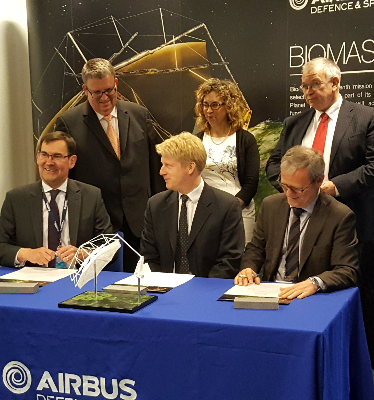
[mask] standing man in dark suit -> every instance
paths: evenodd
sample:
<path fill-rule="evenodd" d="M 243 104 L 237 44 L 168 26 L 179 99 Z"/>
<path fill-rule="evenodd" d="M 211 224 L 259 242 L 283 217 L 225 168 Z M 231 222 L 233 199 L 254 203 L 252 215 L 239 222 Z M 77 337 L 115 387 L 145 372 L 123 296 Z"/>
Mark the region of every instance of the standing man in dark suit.
<path fill-rule="evenodd" d="M 145 216 L 145 224 L 141 242 L 141 252 L 152 271 L 190 273 L 200 277 L 233 278 L 239 270 L 241 255 L 245 246 L 244 229 L 242 220 L 240 204 L 234 196 L 209 186 L 201 179 L 201 173 L 205 166 L 207 156 L 201 140 L 190 133 L 184 132 L 171 138 L 156 146 L 157 151 L 161 156 L 162 166 L 160 172 L 164 179 L 168 190 L 154 196 L 149 200 Z"/>
<path fill-rule="evenodd" d="M 0 221 L 0 265 L 7 266 L 22 266 L 26 264 L 46 265 L 53 266 L 56 253 L 63 262 L 70 263 L 77 251 L 77 247 L 100 234 L 112 233 L 112 229 L 109 216 L 105 208 L 99 188 L 94 187 L 68 178 L 69 170 L 74 167 L 76 160 L 74 139 L 63 132 L 52 132 L 44 135 L 37 148 L 37 161 L 41 181 L 11 190 L 7 194 L 1 210 Z"/>
<path fill-rule="evenodd" d="M 355 215 L 348 207 L 327 195 L 320 189 L 323 183 L 324 173 L 324 161 L 319 151 L 301 146 L 296 146 L 287 151 L 282 159 L 279 183 L 285 193 L 270 196 L 264 199 L 255 227 L 252 241 L 248 243 L 242 258 L 242 271 L 235 277 L 235 284 L 246 285 L 254 282 L 260 284 L 260 277 L 254 276 L 262 270 L 263 280 L 293 282 L 293 286 L 282 289 L 279 297 L 289 299 L 306 297 L 320 291 L 331 291 L 346 288 L 357 284 L 358 266 L 357 240 L 355 226 Z"/>
<path fill-rule="evenodd" d="M 289 148 L 301 144 L 305 146 L 319 148 L 323 153 L 325 164 L 325 180 L 321 186 L 322 190 L 350 207 L 356 215 L 359 245 L 361 280 L 360 289 L 367 337 L 373 366 L 374 366 L 374 266 L 372 254 L 374 241 L 374 109 L 344 100 L 339 93 L 341 73 L 337 64 L 327 58 L 317 58 L 305 64 L 302 70 L 301 88 L 307 103 L 311 108 L 305 112 L 286 118 L 284 122 L 284 127 L 279 141 L 268 161 L 266 170 L 269 181 L 280 190 L 277 180 L 279 173 L 279 167 L 281 158 Z M 327 125 L 327 133 L 323 143 L 323 135 L 317 134 L 323 132 L 323 124 Z"/>
<path fill-rule="evenodd" d="M 148 198 L 153 194 L 165 189 L 163 183 L 158 174 L 160 166 L 160 160 L 155 151 L 155 145 L 157 141 L 157 135 L 152 125 L 149 113 L 144 107 L 134 103 L 117 100 L 117 86 L 118 82 L 113 66 L 106 60 L 97 58 L 88 61 L 82 69 L 83 89 L 87 97 L 87 101 L 80 105 L 66 111 L 57 119 L 56 129 L 67 132 L 73 136 L 77 144 L 77 162 L 70 176 L 78 180 L 99 187 L 102 192 L 104 202 L 110 216 L 114 231 L 123 231 L 125 240 L 138 251 L 140 238 L 143 227 L 144 213 Z M 137 256 L 125 245 L 124 250 L 124 271 L 133 272 L 137 262 Z"/>

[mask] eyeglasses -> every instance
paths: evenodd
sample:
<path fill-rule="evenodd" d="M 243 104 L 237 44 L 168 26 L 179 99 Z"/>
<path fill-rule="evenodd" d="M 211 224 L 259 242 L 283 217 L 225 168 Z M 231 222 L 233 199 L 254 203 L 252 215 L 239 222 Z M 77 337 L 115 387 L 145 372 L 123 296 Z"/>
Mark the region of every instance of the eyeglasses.
<path fill-rule="evenodd" d="M 288 191 L 289 190 L 296 194 L 303 194 L 306 189 L 313 183 L 314 183 L 314 181 L 310 182 L 306 187 L 302 188 L 295 188 L 291 186 L 289 186 L 285 184 L 280 181 L 280 178 L 278 178 L 277 181 L 282 188 L 284 192 Z"/>
<path fill-rule="evenodd" d="M 48 153 L 43 151 L 39 151 L 37 154 L 37 158 L 42 161 L 46 161 L 50 159 L 48 158 L 51 158 L 51 160 L 57 162 L 61 162 L 66 158 L 71 157 L 71 155 L 67 155 L 65 156 L 59 153 L 51 154 Z"/>
<path fill-rule="evenodd" d="M 217 110 L 222 106 L 226 104 L 224 103 L 222 103 L 214 102 L 210 104 L 206 102 L 204 102 L 202 103 L 203 109 L 209 109 L 209 107 L 213 110 Z"/>
<path fill-rule="evenodd" d="M 92 98 L 97 100 L 101 99 L 102 95 L 105 94 L 107 95 L 105 96 L 111 97 L 115 95 L 117 91 L 117 89 L 116 85 L 112 88 L 108 89 L 104 91 L 99 91 L 91 92 L 87 87 L 87 90 L 91 95 Z"/>
<path fill-rule="evenodd" d="M 300 91 L 304 92 L 308 90 L 308 89 L 312 89 L 314 91 L 320 89 L 322 85 L 323 85 L 329 82 L 329 81 L 325 82 L 313 82 L 313 83 L 309 85 L 305 84 L 303 84 L 300 86 L 299 87 Z"/>

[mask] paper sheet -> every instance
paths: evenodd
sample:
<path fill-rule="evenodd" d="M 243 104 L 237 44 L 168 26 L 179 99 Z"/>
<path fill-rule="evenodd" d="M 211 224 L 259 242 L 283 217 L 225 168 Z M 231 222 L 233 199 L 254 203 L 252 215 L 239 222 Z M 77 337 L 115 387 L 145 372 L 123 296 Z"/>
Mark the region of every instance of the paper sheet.
<path fill-rule="evenodd" d="M 235 285 L 224 294 L 227 295 L 240 296 L 263 297 L 278 297 L 279 291 L 280 293 L 280 288 L 284 288 L 293 284 L 287 283 L 265 282 L 258 285 L 254 284 L 254 283 L 248 286 L 241 286 Z"/>
<path fill-rule="evenodd" d="M 8 274 L 2 275 L 0 278 L 14 280 L 12 279 L 20 280 L 40 282 L 53 282 L 66 277 L 76 272 L 76 270 L 72 269 L 59 269 L 55 268 L 33 267 L 24 267 Z"/>
<path fill-rule="evenodd" d="M 150 272 L 144 276 L 144 278 L 140 280 L 142 286 L 146 286 L 167 287 L 173 288 L 185 283 L 194 277 L 194 275 L 186 274 L 165 273 L 159 272 Z M 134 275 L 133 275 L 116 282 L 114 284 L 129 285 L 138 285 L 138 278 Z"/>

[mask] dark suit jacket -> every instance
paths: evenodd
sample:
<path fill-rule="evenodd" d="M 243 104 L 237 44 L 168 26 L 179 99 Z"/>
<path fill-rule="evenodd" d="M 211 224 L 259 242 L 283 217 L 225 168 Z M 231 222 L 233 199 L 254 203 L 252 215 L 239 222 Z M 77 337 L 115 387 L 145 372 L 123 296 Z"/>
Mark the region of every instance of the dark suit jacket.
<path fill-rule="evenodd" d="M 2 208 L 0 218 L 0 265 L 7 266 L 14 266 L 14 261 L 19 248 L 38 248 L 43 246 L 43 205 L 41 180 L 32 184 L 13 189 L 7 193 Z M 78 247 L 82 244 L 100 234 L 112 232 L 109 216 L 105 208 L 99 189 L 83 183 L 69 179 L 67 184 L 69 227 L 69 232 L 71 245 Z"/>
<path fill-rule="evenodd" d="M 373 209 L 374 199 L 374 108 L 350 102 L 344 100 L 339 113 L 332 144 L 328 179 L 334 183 L 341 195 L 337 199 L 347 205 L 355 212 L 357 220 L 357 230 L 359 241 L 374 240 L 374 213 Z M 316 111 L 312 108 L 302 113 L 285 119 L 284 126 L 279 142 L 273 151 L 268 161 L 266 169 L 268 180 L 280 191 L 280 188 L 276 181 L 279 175 L 281 159 L 288 149 L 296 145 L 300 145 L 310 123 Z"/>
<path fill-rule="evenodd" d="M 310 218 L 306 229 L 301 250 L 299 277 L 300 282 L 312 276 L 318 276 L 326 283 L 328 291 L 346 288 L 357 284 L 358 266 L 357 241 L 355 227 L 355 215 L 349 208 L 332 197 L 321 192 Z M 281 253 L 290 211 L 290 207 L 284 194 L 275 194 L 264 199 L 257 220 L 252 241 L 247 246 L 242 258 L 242 268 L 251 268 L 258 273 L 262 269 L 264 281 L 274 281 L 281 258 Z"/>
<path fill-rule="evenodd" d="M 114 231 L 121 230 L 124 215 L 132 232 L 135 236 L 140 237 L 143 227 L 144 213 L 148 198 L 153 194 L 165 189 L 164 180 L 158 175 L 161 166 L 160 159 L 155 150 L 155 145 L 158 140 L 157 134 L 153 128 L 148 111 L 143 107 L 131 102 L 117 101 L 121 156 L 120 161 L 114 151 L 111 144 L 94 111 L 87 102 L 66 111 L 57 119 L 55 130 L 64 131 L 73 136 L 77 144 L 77 161 L 75 166 L 70 172 L 69 176 L 80 181 L 96 186 L 101 189 L 104 202 L 111 219 Z"/>
<path fill-rule="evenodd" d="M 225 192 L 211 187 L 204 183 L 204 187 L 196 209 L 189 237 L 189 247 L 187 253 L 191 273 L 200 277 L 233 278 L 239 270 L 241 255 L 245 246 L 244 231 L 240 203 L 235 197 Z M 145 216 L 145 227 L 142 235 L 140 251 L 149 264 L 152 271 L 173 272 L 177 242 L 178 222 L 178 192 L 168 190 L 154 196 L 149 200 Z"/>

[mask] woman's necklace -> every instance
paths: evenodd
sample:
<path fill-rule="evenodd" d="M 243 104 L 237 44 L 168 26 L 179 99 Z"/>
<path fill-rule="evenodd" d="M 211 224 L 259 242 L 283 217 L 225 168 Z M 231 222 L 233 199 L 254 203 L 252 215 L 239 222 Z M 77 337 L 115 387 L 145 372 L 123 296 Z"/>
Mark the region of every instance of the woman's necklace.
<path fill-rule="evenodd" d="M 223 144 L 225 142 L 231 131 L 231 125 L 228 132 L 229 133 L 227 133 L 223 139 L 224 140 L 222 140 L 219 142 L 218 143 L 213 140 L 213 135 L 212 137 L 211 133 L 209 129 L 209 135 L 211 138 L 211 142 L 212 140 L 213 144 L 218 145 Z"/>

